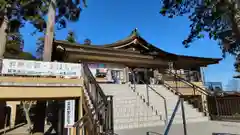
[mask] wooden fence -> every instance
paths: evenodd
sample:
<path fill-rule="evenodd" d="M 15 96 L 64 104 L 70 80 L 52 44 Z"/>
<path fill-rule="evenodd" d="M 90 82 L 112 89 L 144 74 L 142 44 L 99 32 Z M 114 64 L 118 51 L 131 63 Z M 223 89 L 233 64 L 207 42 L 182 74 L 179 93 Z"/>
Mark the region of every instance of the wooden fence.
<path fill-rule="evenodd" d="M 216 120 L 224 120 L 239 121 L 240 119 L 240 97 L 238 96 L 234 96 L 234 95 L 232 96 L 209 96 L 207 100 L 208 102 L 208 108 L 209 114 L 211 118 L 211 119 Z"/>

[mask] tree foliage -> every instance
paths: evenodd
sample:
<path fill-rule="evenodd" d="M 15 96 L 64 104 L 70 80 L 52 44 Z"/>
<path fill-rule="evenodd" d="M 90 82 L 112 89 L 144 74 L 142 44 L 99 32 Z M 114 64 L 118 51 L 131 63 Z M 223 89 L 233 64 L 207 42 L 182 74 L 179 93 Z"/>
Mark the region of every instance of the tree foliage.
<path fill-rule="evenodd" d="M 240 50 L 239 46 L 240 36 L 239 23 L 240 17 L 240 13 L 238 0 L 180 0 L 163 0 L 163 5 L 160 12 L 163 16 L 168 16 L 170 19 L 176 16 L 189 15 L 188 17 L 191 22 L 190 28 L 191 28 L 190 34 L 188 36 L 182 43 L 187 47 L 195 40 L 204 37 L 205 33 L 207 33 L 210 39 L 218 40 L 224 55 L 227 52 L 231 54 L 238 55 Z"/>
<path fill-rule="evenodd" d="M 24 44 L 24 40 L 23 42 L 22 36 L 21 34 L 17 32 L 18 33 L 10 33 L 7 35 L 6 48 L 6 52 L 5 50 L 4 56 L 5 58 L 20 59 L 30 60 L 34 60 L 35 58 L 32 54 L 28 52 L 24 52 L 23 50 Z"/>
<path fill-rule="evenodd" d="M 236 72 L 240 72 L 240 58 L 239 54 L 236 58 L 236 60 L 234 64 L 234 65 Z"/>
<path fill-rule="evenodd" d="M 36 43 L 36 54 L 38 59 L 41 60 L 42 60 L 43 56 L 44 46 L 44 37 L 42 36 L 40 37 L 39 37 Z"/>
<path fill-rule="evenodd" d="M 24 42 L 22 38 L 22 35 L 19 33 L 12 33 L 7 35 L 6 47 L 6 51 L 8 52 L 17 53 L 21 52 L 24 46 Z"/>
<path fill-rule="evenodd" d="M 73 31 L 69 31 L 67 36 L 66 40 L 71 43 L 76 43 L 76 39 L 75 34 Z"/>
<path fill-rule="evenodd" d="M 39 37 L 36 43 L 36 49 L 37 59 L 42 60 L 44 48 L 44 38 L 45 40 L 44 36 L 40 36 L 42 37 Z M 66 36 L 66 41 L 70 42 L 71 43 L 76 43 L 77 41 L 75 37 L 75 33 L 71 31 L 69 31 L 67 37 Z"/>
<path fill-rule="evenodd" d="M 8 26 L 11 28 L 7 30 L 9 30 L 13 31 L 24 25 L 25 22 L 29 22 L 34 25 L 34 26 L 38 31 L 42 32 L 46 29 L 46 24 L 45 17 L 48 11 L 48 7 L 51 1 L 52 0 L 0 0 L 0 25 L 2 24 L 4 17 L 6 17 L 12 25 Z M 76 21 L 79 19 L 82 8 L 86 6 L 86 1 L 84 0 L 56 0 L 56 5 L 54 5 L 56 8 L 56 20 L 57 28 L 65 28 L 67 23 L 67 21 Z M 13 23 L 10 22 L 15 22 Z"/>
<path fill-rule="evenodd" d="M 45 32 L 46 26 L 46 22 L 45 18 L 47 14 L 48 10 L 48 7 L 51 1 L 52 0 L 0 0 L 0 27 L 5 17 L 8 21 L 8 26 L 6 30 L 8 34 L 7 41 L 7 50 L 4 55 L 9 58 L 17 58 L 24 59 L 22 58 L 31 59 L 35 59 L 30 53 L 22 52 L 18 51 L 18 55 L 12 55 L 13 50 L 16 51 L 17 47 L 19 50 L 19 45 L 22 45 L 22 38 L 19 34 L 19 29 L 24 26 L 25 23 L 28 22 L 32 24 L 36 29 L 37 30 L 33 32 Z M 86 0 L 56 0 L 56 21 L 55 19 L 57 29 L 66 28 L 68 20 L 69 21 L 76 21 L 80 18 L 80 13 L 83 7 L 86 7 Z M 43 40 L 45 39 L 42 38 L 38 39 L 37 48 L 37 54 L 39 55 L 43 52 L 43 48 L 44 47 L 39 44 L 44 44 Z M 11 48 L 13 49 L 8 49 Z"/>

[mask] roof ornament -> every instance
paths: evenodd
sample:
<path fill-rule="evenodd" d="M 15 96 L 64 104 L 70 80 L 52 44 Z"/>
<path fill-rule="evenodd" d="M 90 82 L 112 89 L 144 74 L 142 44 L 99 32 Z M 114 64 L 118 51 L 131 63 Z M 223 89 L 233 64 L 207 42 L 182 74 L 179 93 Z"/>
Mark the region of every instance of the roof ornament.
<path fill-rule="evenodd" d="M 84 40 L 84 44 L 87 45 L 91 45 L 91 40 L 87 38 L 87 39 Z"/>
<path fill-rule="evenodd" d="M 136 28 L 132 31 L 131 35 L 139 37 L 140 35 L 137 28 Z"/>

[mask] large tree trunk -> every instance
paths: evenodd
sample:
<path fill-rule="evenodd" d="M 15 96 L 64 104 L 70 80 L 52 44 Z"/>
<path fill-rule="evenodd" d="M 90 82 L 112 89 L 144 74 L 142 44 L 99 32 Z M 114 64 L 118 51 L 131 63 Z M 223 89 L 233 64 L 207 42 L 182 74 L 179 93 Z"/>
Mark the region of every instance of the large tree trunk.
<path fill-rule="evenodd" d="M 46 61 L 51 61 L 52 55 L 52 47 L 54 32 L 55 17 L 56 15 L 56 0 L 51 0 L 51 2 L 49 6 L 48 13 L 47 29 L 46 30 L 44 43 L 43 60 Z"/>
<path fill-rule="evenodd" d="M 25 117 L 27 122 L 29 132 L 33 131 L 32 130 L 32 120 L 31 122 L 30 113 L 29 115 L 33 102 L 32 101 L 28 102 L 27 101 L 23 101 L 22 103 L 24 112 L 25 113 Z"/>
<path fill-rule="evenodd" d="M 44 135 L 45 118 L 46 111 L 45 113 L 46 107 L 46 101 L 37 101 L 37 103 L 35 109 L 35 115 L 33 121 L 34 124 L 33 129 L 33 134 L 36 135 Z"/>
<path fill-rule="evenodd" d="M 30 118 L 29 111 L 28 111 L 24 109 L 25 114 L 25 118 L 26 118 L 29 132 L 31 132 L 32 127 L 32 123 Z"/>
<path fill-rule="evenodd" d="M 4 58 L 3 57 L 5 51 L 6 43 L 6 35 L 7 37 L 6 31 L 8 22 L 8 18 L 6 17 L 4 17 L 4 20 L 2 24 L 0 24 L 0 58 Z"/>
<path fill-rule="evenodd" d="M 51 0 L 48 11 L 48 19 L 46 33 L 44 43 L 43 61 L 51 61 L 52 51 L 53 34 L 54 32 L 55 17 L 56 13 L 56 0 Z M 35 135 L 43 135 L 44 133 L 45 116 L 46 110 L 46 101 L 38 101 L 36 107 L 36 115 L 34 123 L 34 127 L 33 131 Z"/>

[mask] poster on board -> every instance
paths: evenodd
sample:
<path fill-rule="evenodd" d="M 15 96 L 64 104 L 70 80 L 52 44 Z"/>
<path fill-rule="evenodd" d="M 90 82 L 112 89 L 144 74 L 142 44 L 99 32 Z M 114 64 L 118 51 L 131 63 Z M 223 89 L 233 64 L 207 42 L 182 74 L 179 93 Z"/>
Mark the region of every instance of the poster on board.
<path fill-rule="evenodd" d="M 96 79 L 97 82 L 113 82 L 111 69 L 106 67 L 107 66 L 106 64 L 96 63 L 89 63 L 88 66 L 91 72 Z"/>
<path fill-rule="evenodd" d="M 65 110 L 64 112 L 65 114 L 64 117 L 65 115 L 64 120 L 64 127 L 67 128 L 72 128 L 75 122 L 75 100 L 66 100 L 65 103 Z"/>

